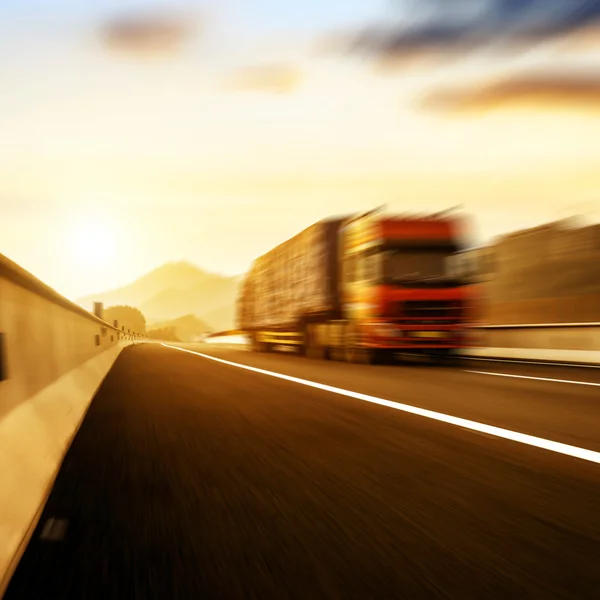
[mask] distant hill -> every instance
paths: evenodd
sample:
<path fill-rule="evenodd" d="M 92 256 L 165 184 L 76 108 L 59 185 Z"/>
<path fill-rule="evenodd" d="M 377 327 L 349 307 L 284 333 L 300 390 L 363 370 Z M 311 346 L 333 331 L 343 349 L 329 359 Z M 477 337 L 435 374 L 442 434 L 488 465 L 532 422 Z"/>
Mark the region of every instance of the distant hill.
<path fill-rule="evenodd" d="M 153 337 L 164 339 L 165 332 L 169 332 L 173 337 L 168 339 L 173 339 L 177 341 L 186 342 L 191 342 L 200 340 L 203 335 L 212 331 L 212 329 L 207 323 L 195 316 L 190 314 L 176 319 L 162 322 L 153 323 L 151 327 L 150 334 L 154 333 Z"/>
<path fill-rule="evenodd" d="M 152 329 L 148 331 L 148 335 L 150 339 L 156 340 L 178 342 L 184 341 L 178 338 L 175 333 L 175 328 L 171 327 L 159 329 Z"/>
<path fill-rule="evenodd" d="M 126 332 L 130 332 L 140 334 L 146 334 L 146 321 L 144 315 L 136 308 L 129 306 L 112 306 L 105 308 L 103 317 L 103 319 L 112 325 L 116 319 L 119 328 Z"/>
<path fill-rule="evenodd" d="M 233 326 L 233 309 L 240 277 L 228 277 L 208 272 L 188 262 L 183 261 L 166 264 L 154 270 L 128 285 L 117 289 L 91 295 L 77 301 L 89 311 L 94 301 L 103 302 L 105 306 L 126 305 L 139 307 L 149 323 L 163 322 L 189 315 L 194 315 L 205 321 L 210 328 L 217 329 L 222 325 L 228 328 Z M 213 312 L 217 323 L 214 324 L 206 317 Z M 228 314 L 231 315 L 231 323 L 227 322 Z"/>

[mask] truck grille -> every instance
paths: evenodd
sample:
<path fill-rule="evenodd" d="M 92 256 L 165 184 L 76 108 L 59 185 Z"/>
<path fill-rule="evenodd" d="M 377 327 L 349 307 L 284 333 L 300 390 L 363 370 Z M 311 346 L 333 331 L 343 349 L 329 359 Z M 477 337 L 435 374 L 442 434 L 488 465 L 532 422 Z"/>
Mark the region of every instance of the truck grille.
<path fill-rule="evenodd" d="M 450 301 L 411 300 L 400 304 L 400 313 L 404 321 L 411 324 L 438 324 L 442 322 L 449 324 L 460 322 L 462 315 L 462 307 L 460 302 Z"/>

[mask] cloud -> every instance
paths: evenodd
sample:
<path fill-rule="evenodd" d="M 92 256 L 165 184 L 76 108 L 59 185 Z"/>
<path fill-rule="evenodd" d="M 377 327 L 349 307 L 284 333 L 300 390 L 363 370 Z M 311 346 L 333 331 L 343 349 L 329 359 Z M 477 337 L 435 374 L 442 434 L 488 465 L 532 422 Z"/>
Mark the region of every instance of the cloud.
<path fill-rule="evenodd" d="M 368 29 L 355 35 L 350 45 L 351 52 L 372 55 L 379 59 L 402 59 L 424 54 L 459 55 L 475 49 L 491 46 L 513 49 L 562 38 L 600 26 L 600 0 L 420 0 L 416 11 L 409 0 L 400 0 L 403 17 L 394 25 Z"/>
<path fill-rule="evenodd" d="M 178 52 L 185 41 L 196 31 L 197 21 L 187 16 L 161 13 L 163 14 L 135 14 L 112 19 L 105 23 L 101 30 L 102 39 L 108 48 L 114 51 L 131 54 L 172 54 Z"/>
<path fill-rule="evenodd" d="M 424 98 L 423 103 L 425 107 L 435 110 L 450 111 L 487 111 L 529 105 L 538 106 L 561 106 L 578 109 L 594 109 L 600 111 L 600 78 L 569 73 L 556 73 L 552 74 L 526 74 L 497 81 L 474 88 L 460 88 L 437 91 Z"/>
<path fill-rule="evenodd" d="M 240 68 L 233 73 L 226 83 L 226 88 L 235 91 L 254 91 L 281 94 L 285 94 L 293 92 L 299 85 L 302 78 L 301 72 L 293 66 L 281 64 L 273 64 L 269 65 L 264 65 Z"/>

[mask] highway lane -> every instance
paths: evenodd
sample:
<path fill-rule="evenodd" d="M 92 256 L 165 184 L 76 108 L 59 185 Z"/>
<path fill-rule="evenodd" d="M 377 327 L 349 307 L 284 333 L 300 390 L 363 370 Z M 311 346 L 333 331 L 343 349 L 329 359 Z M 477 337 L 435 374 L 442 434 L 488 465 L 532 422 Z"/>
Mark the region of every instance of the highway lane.
<path fill-rule="evenodd" d="M 600 465 L 531 447 L 227 365 L 157 345 L 126 348 L 99 391 L 65 461 L 34 536 L 5 598 L 410 598 L 598 598 L 600 587 Z M 597 403 L 600 388 L 482 375 L 435 367 L 376 367 L 321 363 L 283 355 L 262 355 L 198 345 L 195 349 L 232 361 L 450 412 L 471 418 L 496 414 L 500 427 L 537 427 L 534 435 L 555 435 L 587 448 L 598 447 Z M 50 518 L 66 520 L 66 535 L 51 542 L 40 537 Z M 567 420 L 570 409 L 584 414 Z"/>
<path fill-rule="evenodd" d="M 388 366 L 366 366 L 318 360 L 308 360 L 289 353 L 260 354 L 237 348 L 198 344 L 179 344 L 182 348 L 209 354 L 222 359 L 351 390 L 512 430 L 590 449 L 600 452 L 600 369 L 513 364 L 488 361 L 461 360 L 455 366 L 443 367 L 412 362 Z M 551 379 L 569 382 L 545 381 Z"/>

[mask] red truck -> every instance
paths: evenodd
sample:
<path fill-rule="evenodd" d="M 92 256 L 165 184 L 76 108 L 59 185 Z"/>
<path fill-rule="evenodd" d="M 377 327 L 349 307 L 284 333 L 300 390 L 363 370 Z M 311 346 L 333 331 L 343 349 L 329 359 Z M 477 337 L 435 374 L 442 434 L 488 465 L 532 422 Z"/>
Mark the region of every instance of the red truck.
<path fill-rule="evenodd" d="M 467 288 L 448 270 L 452 257 L 462 249 L 465 239 L 464 220 L 444 213 L 427 216 L 385 216 L 377 209 L 359 216 L 329 219 L 318 222 L 256 260 L 243 281 L 237 305 L 237 326 L 251 337 L 253 350 L 268 352 L 276 346 L 296 346 L 305 356 L 365 363 L 384 363 L 398 353 L 419 353 L 441 358 L 449 356 L 466 345 L 465 328 L 467 305 Z"/>

